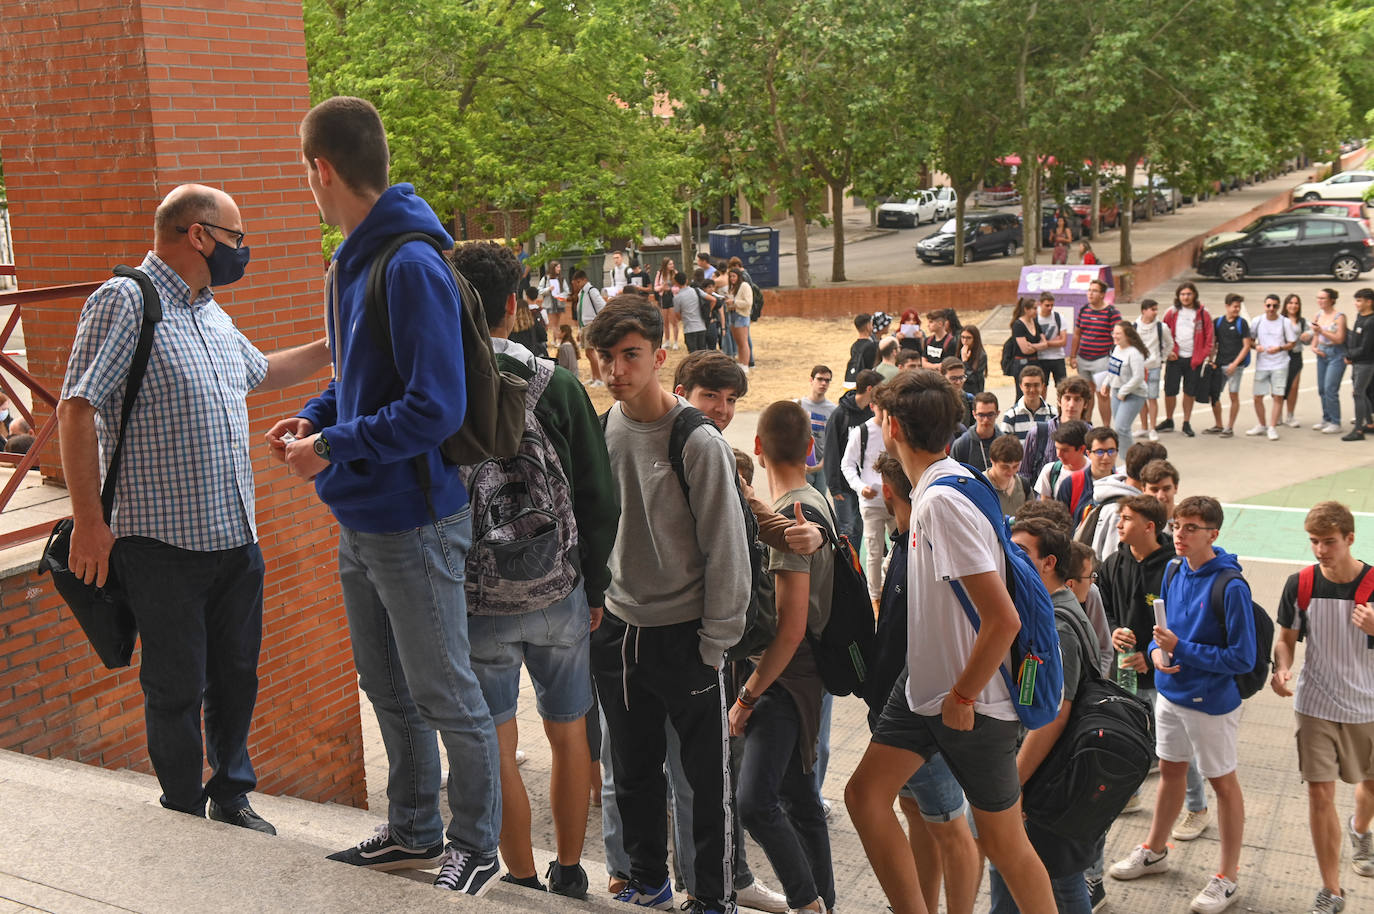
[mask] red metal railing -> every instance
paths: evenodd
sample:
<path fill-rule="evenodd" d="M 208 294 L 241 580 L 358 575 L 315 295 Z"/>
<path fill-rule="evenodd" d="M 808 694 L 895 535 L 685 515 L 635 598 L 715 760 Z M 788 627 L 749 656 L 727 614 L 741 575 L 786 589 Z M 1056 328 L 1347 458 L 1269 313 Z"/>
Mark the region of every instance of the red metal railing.
<path fill-rule="evenodd" d="M 0 492 L 0 513 L 4 512 L 29 471 L 37 465 L 43 448 L 53 437 L 57 429 L 56 407 L 59 399 L 17 361 L 8 346 L 10 338 L 19 324 L 23 306 L 87 297 L 99 287 L 99 281 L 0 293 L 0 307 L 12 306 L 13 310 L 0 330 L 0 389 L 8 396 L 12 409 L 20 414 L 34 430 L 34 442 L 25 454 L 0 453 L 0 463 L 15 467 Z M 39 524 L 16 530 L 0 533 L 0 549 L 46 537 L 52 526 L 52 520 L 48 519 Z M 29 391 L 35 403 L 41 401 L 50 408 L 50 414 L 40 427 L 36 424 L 32 412 L 19 397 L 9 378 L 14 378 Z M 14 275 L 13 265 L 0 265 L 0 275 Z"/>

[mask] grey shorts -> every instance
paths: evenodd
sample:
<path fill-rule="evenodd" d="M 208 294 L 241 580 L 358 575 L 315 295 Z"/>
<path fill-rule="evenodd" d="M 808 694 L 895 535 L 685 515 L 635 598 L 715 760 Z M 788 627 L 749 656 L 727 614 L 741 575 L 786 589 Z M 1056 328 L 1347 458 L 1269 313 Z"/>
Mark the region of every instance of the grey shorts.
<path fill-rule="evenodd" d="M 1288 368 L 1286 365 L 1280 368 L 1268 370 L 1256 370 L 1254 380 L 1254 397 L 1272 396 L 1286 397 Z"/>

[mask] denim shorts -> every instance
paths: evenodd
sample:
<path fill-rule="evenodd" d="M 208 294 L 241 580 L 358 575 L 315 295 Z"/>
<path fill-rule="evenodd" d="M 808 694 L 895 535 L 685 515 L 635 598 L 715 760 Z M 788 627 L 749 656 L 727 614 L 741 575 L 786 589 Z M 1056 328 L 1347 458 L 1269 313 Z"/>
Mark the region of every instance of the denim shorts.
<path fill-rule="evenodd" d="M 1254 396 L 1259 397 L 1272 395 L 1280 398 L 1286 396 L 1288 365 L 1280 368 L 1268 370 L 1256 370 L 1254 380 Z"/>
<path fill-rule="evenodd" d="M 751 320 L 749 313 L 731 313 L 730 318 L 732 328 L 739 327 L 746 327 L 750 326 Z"/>
<path fill-rule="evenodd" d="M 926 761 L 899 791 L 899 795 L 914 800 L 920 809 L 922 818 L 927 822 L 940 823 L 952 821 L 963 814 L 967 804 L 962 789 L 950 770 L 942 754 L 936 754 Z"/>
<path fill-rule="evenodd" d="M 1146 391 L 1145 396 L 1147 400 L 1157 400 L 1160 395 L 1160 384 L 1162 371 L 1161 366 L 1145 370 L 1145 379 Z"/>
<path fill-rule="evenodd" d="M 497 726 L 513 718 L 517 708 L 522 663 L 528 668 L 535 690 L 538 713 L 543 720 L 559 723 L 577 721 L 593 707 L 589 645 L 590 626 L 589 609 L 583 587 L 580 582 L 566 598 L 546 608 L 515 615 L 469 617 L 468 623 L 472 668 Z"/>

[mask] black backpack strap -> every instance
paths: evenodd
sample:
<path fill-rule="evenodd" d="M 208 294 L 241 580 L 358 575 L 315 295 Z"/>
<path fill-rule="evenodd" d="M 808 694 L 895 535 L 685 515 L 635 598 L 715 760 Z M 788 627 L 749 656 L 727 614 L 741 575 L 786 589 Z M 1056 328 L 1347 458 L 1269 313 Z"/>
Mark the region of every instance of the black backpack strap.
<path fill-rule="evenodd" d="M 426 233 L 417 231 L 399 234 L 388 239 L 374 256 L 369 267 L 366 283 L 364 305 L 365 317 L 373 343 L 394 360 L 389 320 L 389 305 L 386 293 L 386 270 L 395 254 L 404 244 L 414 241 L 423 241 L 435 249 L 442 258 L 443 250 L 437 239 Z"/>
<path fill-rule="evenodd" d="M 1215 575 L 1210 589 L 1209 598 L 1212 611 L 1220 623 L 1224 633 L 1226 631 L 1224 599 L 1225 590 L 1231 581 L 1236 580 L 1245 581 L 1243 573 L 1235 569 L 1226 569 Z"/>
<path fill-rule="evenodd" d="M 142 300 L 142 320 L 138 339 L 131 363 L 121 408 L 120 424 L 116 444 L 101 494 L 103 516 L 106 524 L 110 523 L 128 423 L 145 374 L 154 340 L 156 325 L 163 318 L 160 297 L 149 276 L 140 270 L 119 264 L 113 270 L 114 275 L 134 280 L 139 287 Z"/>
<path fill-rule="evenodd" d="M 670 433 L 668 447 L 668 457 L 674 473 L 677 478 L 690 512 L 690 489 L 685 473 L 684 451 L 687 440 L 695 430 L 703 425 L 709 425 L 714 428 L 714 423 L 702 411 L 690 406 L 684 406 L 675 418 Z"/>

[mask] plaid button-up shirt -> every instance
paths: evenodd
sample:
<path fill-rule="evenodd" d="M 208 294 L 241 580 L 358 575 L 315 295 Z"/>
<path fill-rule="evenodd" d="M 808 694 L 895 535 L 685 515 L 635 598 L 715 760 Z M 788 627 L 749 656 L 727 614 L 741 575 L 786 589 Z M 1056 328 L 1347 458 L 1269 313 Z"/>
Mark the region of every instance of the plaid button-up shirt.
<path fill-rule="evenodd" d="M 149 364 L 129 422 L 111 523 L 114 536 L 145 536 L 188 550 L 215 551 L 257 541 L 246 395 L 267 376 L 267 358 L 241 334 L 207 288 L 193 295 L 187 284 L 151 251 L 141 265 L 160 295 L 163 317 L 157 326 Z M 95 407 L 103 480 L 116 444 L 123 395 L 142 319 L 142 298 L 134 280 L 114 277 L 89 297 L 81 314 L 64 381 L 62 399 L 83 398 Z"/>

